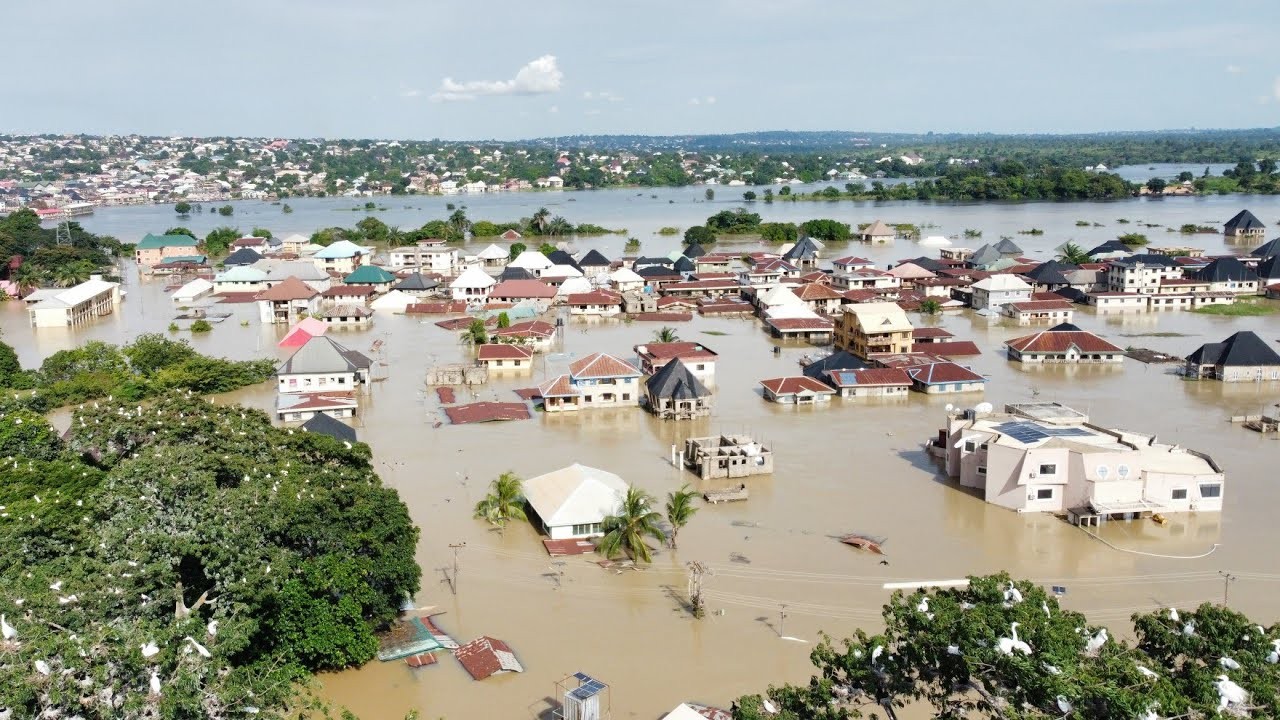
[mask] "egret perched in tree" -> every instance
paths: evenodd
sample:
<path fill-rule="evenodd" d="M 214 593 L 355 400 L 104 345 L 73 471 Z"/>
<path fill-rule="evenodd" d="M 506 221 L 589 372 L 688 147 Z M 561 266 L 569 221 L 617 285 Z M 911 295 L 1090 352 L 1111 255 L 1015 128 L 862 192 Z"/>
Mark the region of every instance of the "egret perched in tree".
<path fill-rule="evenodd" d="M 1142 675 L 1146 678 L 1152 680 L 1158 679 L 1158 674 L 1146 667 L 1139 664 L 1136 669 Z"/>
<path fill-rule="evenodd" d="M 1272 644 L 1273 650 L 1266 656 L 1266 661 L 1271 664 L 1275 664 L 1280 663 L 1280 639 L 1272 640 Z"/>
<path fill-rule="evenodd" d="M 198 654 L 205 658 L 211 658 L 211 653 L 207 648 L 199 643 L 190 636 L 186 636 L 184 639 L 195 649 Z"/>
<path fill-rule="evenodd" d="M 0 614 L 0 633 L 2 633 L 4 641 L 13 641 L 17 639 L 18 634 L 15 628 L 8 624 L 4 614 Z"/>
<path fill-rule="evenodd" d="M 44 676 L 50 675 L 51 669 L 49 665 L 46 661 L 41 659 L 34 662 L 35 671 Z"/>
<path fill-rule="evenodd" d="M 1047 618 L 1052 619 L 1051 611 L 1049 607 L 1046 602 L 1042 602 L 1042 609 L 1045 614 Z"/>
<path fill-rule="evenodd" d="M 215 619 L 210 621 L 207 625 L 207 632 L 210 637 L 216 636 L 218 627 L 219 621 Z"/>
<path fill-rule="evenodd" d="M 876 645 L 873 649 L 871 654 L 870 661 L 873 666 L 878 664 L 879 658 L 883 652 L 884 648 L 880 645 Z"/>
<path fill-rule="evenodd" d="M 1004 599 L 1007 604 L 1016 604 L 1022 602 L 1023 598 L 1021 593 L 1014 585 L 1013 581 L 1008 581 L 1008 587 L 1004 592 Z"/>
<path fill-rule="evenodd" d="M 962 655 L 959 646 L 955 645 L 948 645 L 947 650 L 948 654 L 958 656 Z"/>
<path fill-rule="evenodd" d="M 1190 621 L 1184 625 L 1181 632 L 1184 636 L 1189 637 L 1193 636 L 1196 634 L 1194 621 Z"/>
<path fill-rule="evenodd" d="M 1057 667 L 1051 664 L 1043 663 L 1043 668 L 1052 675 L 1061 675 L 1061 670 Z"/>
<path fill-rule="evenodd" d="M 55 592 L 60 591 L 63 583 L 61 580 L 59 580 L 49 585 L 49 589 L 55 591 Z"/>
<path fill-rule="evenodd" d="M 1032 652 L 1030 647 L 1026 642 L 1019 639 L 1017 633 L 1017 628 L 1021 624 L 1017 622 L 1011 622 L 1011 633 L 1012 637 L 1006 638 L 1000 638 L 998 641 L 998 649 L 1002 654 L 1009 655 L 1016 651 L 1028 656 Z"/>
<path fill-rule="evenodd" d="M 1232 658 L 1224 656 L 1219 659 L 1219 663 L 1221 667 L 1227 670 L 1239 670 L 1241 667 L 1239 663 Z"/>
<path fill-rule="evenodd" d="M 1098 653 L 1108 640 L 1108 632 L 1106 628 L 1102 628 L 1086 643 L 1086 652 L 1091 655 Z"/>
<path fill-rule="evenodd" d="M 1059 710 L 1065 714 L 1069 714 L 1073 709 L 1073 705 L 1069 702 L 1065 696 L 1060 694 L 1056 698 L 1056 704 Z"/>
<path fill-rule="evenodd" d="M 161 682 L 155 670 L 151 670 L 149 683 L 151 695 L 157 697 L 161 695 Z"/>
<path fill-rule="evenodd" d="M 142 655 L 144 659 L 150 659 L 160 652 L 158 646 L 152 641 L 148 641 L 147 643 L 142 645 L 140 649 Z"/>
<path fill-rule="evenodd" d="M 1247 703 L 1249 699 L 1249 695 L 1242 687 L 1231 680 L 1225 675 L 1218 675 L 1215 684 L 1219 697 L 1218 709 L 1221 711 L 1231 705 L 1239 705 Z"/>

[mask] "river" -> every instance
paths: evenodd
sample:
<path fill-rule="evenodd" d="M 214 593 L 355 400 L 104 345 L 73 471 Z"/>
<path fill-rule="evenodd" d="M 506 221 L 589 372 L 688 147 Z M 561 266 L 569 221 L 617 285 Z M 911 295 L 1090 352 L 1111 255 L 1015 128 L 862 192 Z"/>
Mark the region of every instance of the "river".
<path fill-rule="evenodd" d="M 753 320 L 696 318 L 677 327 L 684 340 L 700 340 L 719 353 L 714 415 L 692 423 L 661 422 L 638 409 L 535 416 L 531 421 L 452 427 L 422 383 L 426 366 L 469 358 L 453 334 L 413 317 L 378 314 L 373 328 L 336 335 L 353 348 L 368 352 L 378 339 L 389 376 L 363 397 L 359 428 L 386 483 L 397 488 L 422 532 L 417 558 L 425 572 L 418 604 L 438 606 L 441 626 L 463 641 L 485 634 L 510 642 L 527 671 L 474 683 L 452 658 L 418 671 L 396 662 L 321 676 L 322 694 L 366 719 L 399 718 L 414 708 L 427 718 L 531 717 L 544 709 L 557 679 L 581 670 L 610 684 L 614 717 L 655 718 L 685 699 L 727 707 L 735 696 L 810 676 L 809 653 L 821 630 L 842 637 L 856 627 L 877 628 L 887 581 L 948 578 L 1001 571 L 1068 588 L 1063 603 L 1125 633 L 1131 612 L 1222 599 L 1223 585 L 1215 571 L 1274 573 L 1275 509 L 1280 503 L 1274 470 L 1280 444 L 1225 421 L 1280 400 L 1280 384 L 1186 383 L 1157 366 L 1024 368 L 1003 358 L 1001 343 L 1029 329 L 955 314 L 929 321 L 979 344 L 984 354 L 964 361 L 991 378 L 984 396 L 922 396 L 882 402 L 831 402 L 829 407 L 787 408 L 762 401 L 758 380 L 795 372 L 807 346 L 773 343 Z M 1190 561 L 1115 551 L 1054 517 L 1014 513 L 989 505 L 940 478 L 920 448 L 943 422 L 944 405 L 1032 400 L 1068 403 L 1101 424 L 1138 430 L 1212 454 L 1228 474 L 1222 515 L 1173 516 L 1164 528 L 1149 522 L 1108 523 L 1102 535 L 1120 548 L 1164 555 L 1211 555 Z M 576 462 L 612 471 L 658 496 L 697 479 L 671 467 L 669 447 L 685 437 L 721 431 L 749 432 L 775 450 L 776 473 L 751 480 L 750 501 L 702 508 L 680 535 L 680 549 L 660 552 L 649 570 L 614 575 L 582 557 L 566 559 L 562 583 L 531 528 L 521 523 L 496 534 L 470 515 L 490 479 L 509 469 L 527 478 Z M 753 203 L 767 221 L 818 218 L 929 224 L 926 234 L 984 233 L 969 246 L 1011 235 L 1032 257 L 1047 257 L 1066 239 L 1088 247 L 1124 232 L 1145 231 L 1155 244 L 1190 244 L 1215 252 L 1246 252 L 1216 235 L 1185 236 L 1164 230 L 1185 223 L 1218 225 L 1246 205 L 1266 223 L 1280 222 L 1280 198 L 1229 196 L 1084 203 L 964 204 L 878 203 Z M 686 227 L 721 209 L 742 206 L 719 186 L 715 203 L 704 202 L 702 188 L 377 199 L 390 226 L 413 227 L 446 214 L 445 202 L 465 203 L 472 219 L 516 219 L 544 206 L 572 221 L 627 228 L 651 255 L 674 250 L 679 240 L 654 234 L 663 225 Z M 144 280 L 126 263 L 127 299 L 117 314 L 76 330 L 30 328 L 19 303 L 0 305 L 0 327 L 28 367 L 56 350 L 95 338 L 121 343 L 142 332 L 164 331 L 174 313 L 160 281 Z M 1279 335 L 1275 318 L 1224 318 L 1179 312 L 1102 315 L 1077 308 L 1076 323 L 1116 342 L 1182 355 L 1240 329 L 1255 329 L 1271 342 Z M 558 352 L 527 376 L 496 380 L 458 398 L 514 400 L 512 391 L 556 374 L 567 358 L 601 350 L 626 357 L 657 328 L 647 323 L 570 321 Z M 266 203 L 237 202 L 234 218 L 198 215 L 182 223 L 198 232 L 229 222 L 245 230 L 261 224 L 279 235 L 356 222 L 361 199 L 292 200 L 292 215 Z M 238 322 L 252 307 L 237 306 L 233 318 L 191 342 L 201 351 L 237 358 L 286 355 L 275 346 L 284 329 Z M 108 208 L 81 220 L 88 229 L 131 239 L 178 224 L 171 207 Z M 1231 588 L 1231 605 L 1269 623 L 1276 619 L 1275 583 L 1242 579 Z M 708 563 L 708 618 L 695 622 L 681 608 L 687 561 Z M 900 240 L 890 246 L 829 248 L 826 258 L 854 253 L 884 263 L 934 252 Z M 887 566 L 831 538 L 852 530 L 886 537 Z M 456 597 L 440 580 L 454 544 L 463 543 Z M 242 389 L 227 399 L 270 410 L 271 386 Z M 624 239 L 609 236 L 575 241 L 616 257 Z M 780 639 L 779 610 L 786 604 L 785 634 L 802 641 Z M 1045 235 L 1016 234 L 1034 226 Z"/>

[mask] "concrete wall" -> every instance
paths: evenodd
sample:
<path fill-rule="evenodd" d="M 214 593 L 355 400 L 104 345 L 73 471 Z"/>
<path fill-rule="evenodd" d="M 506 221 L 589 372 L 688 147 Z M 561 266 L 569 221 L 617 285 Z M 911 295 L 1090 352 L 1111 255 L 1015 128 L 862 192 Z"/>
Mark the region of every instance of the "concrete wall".
<path fill-rule="evenodd" d="M 334 373 L 306 374 L 295 374 L 278 376 L 278 393 L 297 393 L 327 391 L 354 391 L 357 385 L 355 372 L 336 372 Z"/>

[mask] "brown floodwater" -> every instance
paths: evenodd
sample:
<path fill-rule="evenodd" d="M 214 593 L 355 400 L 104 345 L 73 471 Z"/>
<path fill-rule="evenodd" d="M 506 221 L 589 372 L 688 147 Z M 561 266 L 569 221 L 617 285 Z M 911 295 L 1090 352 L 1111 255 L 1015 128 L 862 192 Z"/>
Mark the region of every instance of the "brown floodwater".
<path fill-rule="evenodd" d="M 831 403 L 824 407 L 788 408 L 763 401 L 758 380 L 798 372 L 798 360 L 814 348 L 771 341 L 754 320 L 697 318 L 677 326 L 682 339 L 701 341 L 719 353 L 714 415 L 692 422 L 659 422 L 639 409 L 535 416 L 529 421 L 451 427 L 423 380 L 427 366 L 467 360 L 470 350 L 429 320 L 378 313 L 373 328 L 334 335 L 355 349 L 368 352 L 378 339 L 387 378 L 364 394 L 357 426 L 385 482 L 398 490 L 422 532 L 417 554 L 424 573 L 418 605 L 438 607 L 440 626 L 463 642 L 484 634 L 509 642 L 527 671 L 474 683 L 453 659 L 417 671 L 395 661 L 321 677 L 325 697 L 365 718 L 399 718 L 414 708 L 425 718 L 531 717 L 547 708 L 557 679 L 580 670 L 611 684 L 614 717 L 656 718 L 683 700 L 727 706 L 734 697 L 783 681 L 805 681 L 812 671 L 807 655 L 821 630 L 841 637 L 857 627 L 878 629 L 885 582 L 953 578 L 1001 571 L 1068 588 L 1062 603 L 1123 631 L 1133 611 L 1222 600 L 1221 570 L 1270 576 L 1234 582 L 1230 604 L 1269 623 L 1277 618 L 1276 508 L 1280 506 L 1280 485 L 1275 482 L 1280 443 L 1226 421 L 1280 401 L 1280 384 L 1186 383 L 1160 366 L 1128 361 L 1120 368 L 1024 368 L 1003 358 L 1001 342 L 1030 330 L 960 314 L 927 320 L 983 347 L 983 355 L 961 361 L 991 377 L 985 394 Z M 921 447 L 943 422 L 944 406 L 1033 400 L 1068 403 L 1101 424 L 1138 430 L 1212 454 L 1227 472 L 1223 514 L 1173 515 L 1165 527 L 1149 522 L 1109 522 L 1101 534 L 1118 548 L 1161 555 L 1205 557 L 1178 560 L 1112 549 L 1052 516 L 1014 513 L 988 504 L 941 478 Z M 673 551 L 662 550 L 648 569 L 614 574 L 579 556 L 553 565 L 529 525 L 516 523 L 500 534 L 472 518 L 471 509 L 493 477 L 509 469 L 526 478 L 576 462 L 612 471 L 659 497 L 683 485 L 714 487 L 670 465 L 670 447 L 685 436 L 744 431 L 765 442 L 775 453 L 776 473 L 749 479 L 750 501 L 700 508 Z M 18 302 L 0 306 L 0 325 L 26 365 L 88 339 L 123 342 L 143 331 L 164 331 L 174 313 L 159 281 L 140 282 L 129 266 L 128 297 L 116 315 L 79 330 L 31 329 Z M 1220 318 L 1181 312 L 1100 316 L 1078 308 L 1075 322 L 1122 345 L 1138 345 L 1179 355 L 1240 329 L 1254 329 L 1272 342 L 1280 325 L 1274 318 Z M 458 399 L 515 400 L 514 392 L 559 372 L 571 358 L 602 350 L 625 358 L 657 328 L 651 323 L 568 321 L 561 345 L 528 375 L 497 378 Z M 238 358 L 286 355 L 275 345 L 285 328 L 262 327 L 246 305 L 228 307 L 235 315 L 192 343 L 203 352 Z M 716 572 L 706 583 L 710 616 L 694 621 L 685 610 L 686 563 L 697 559 Z M 887 565 L 832 538 L 854 531 L 886 537 Z M 271 410 L 274 388 L 266 384 L 219 398 Z M 922 253 L 901 240 L 896 248 L 848 248 L 880 263 Z M 441 579 L 456 543 L 463 543 L 456 596 Z"/>

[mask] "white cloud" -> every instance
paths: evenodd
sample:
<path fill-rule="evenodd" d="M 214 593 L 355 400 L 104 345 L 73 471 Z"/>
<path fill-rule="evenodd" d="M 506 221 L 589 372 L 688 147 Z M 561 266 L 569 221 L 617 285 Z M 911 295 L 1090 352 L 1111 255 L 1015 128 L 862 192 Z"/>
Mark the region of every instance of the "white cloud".
<path fill-rule="evenodd" d="M 473 100 L 480 96 L 507 95 L 526 95 L 547 94 L 559 92 L 563 78 L 563 72 L 559 69 L 555 55 L 545 55 L 530 62 L 521 68 L 512 79 L 495 81 L 485 80 L 458 82 L 449 77 L 443 79 L 439 90 L 430 97 L 434 101 L 462 101 Z"/>
<path fill-rule="evenodd" d="M 590 116 L 600 115 L 602 110 L 596 109 L 589 109 L 583 112 L 585 115 Z"/>
<path fill-rule="evenodd" d="M 413 98 L 421 96 L 421 90 L 417 89 L 402 89 L 399 94 L 401 98 Z"/>
<path fill-rule="evenodd" d="M 707 104 L 715 104 L 716 102 L 716 97 L 714 96 L 707 96 L 704 101 Z"/>
<path fill-rule="evenodd" d="M 696 105 L 694 106 L 701 104 L 701 103 L 700 99 L 695 97 L 696 98 L 691 98 L 688 102 L 689 105 Z"/>
<path fill-rule="evenodd" d="M 1273 88 L 1273 92 L 1276 99 L 1280 102 L 1280 76 L 1277 76 L 1274 82 Z"/>
<path fill-rule="evenodd" d="M 558 106 L 554 105 L 553 105 L 548 108 L 548 112 L 554 114 L 559 112 L 559 110 Z"/>
<path fill-rule="evenodd" d="M 1244 72 L 1243 68 L 1238 65 L 1230 64 L 1225 67 L 1225 72 L 1229 74 L 1240 74 Z"/>

